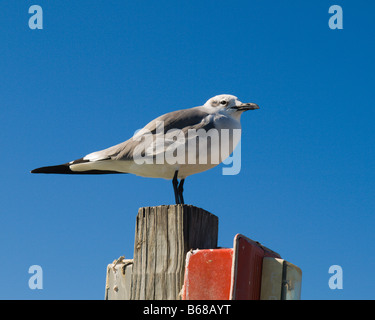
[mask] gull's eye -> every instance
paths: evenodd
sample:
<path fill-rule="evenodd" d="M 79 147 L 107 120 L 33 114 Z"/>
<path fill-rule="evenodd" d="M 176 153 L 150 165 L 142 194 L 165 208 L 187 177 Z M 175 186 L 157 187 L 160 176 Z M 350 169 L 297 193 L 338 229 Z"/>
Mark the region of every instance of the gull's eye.
<path fill-rule="evenodd" d="M 227 103 L 227 101 L 225 100 L 221 100 L 220 103 L 222 105 L 226 105 Z"/>

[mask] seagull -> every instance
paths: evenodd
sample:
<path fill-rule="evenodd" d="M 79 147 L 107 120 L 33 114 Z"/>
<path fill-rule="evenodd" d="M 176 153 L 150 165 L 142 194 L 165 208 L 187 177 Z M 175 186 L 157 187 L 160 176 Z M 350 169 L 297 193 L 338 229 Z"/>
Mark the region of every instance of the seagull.
<path fill-rule="evenodd" d="M 244 111 L 259 109 L 258 105 L 254 103 L 243 103 L 234 95 L 222 94 L 210 98 L 204 105 L 187 109 L 178 110 L 162 115 L 148 123 L 143 129 L 136 131 L 133 137 L 124 142 L 103 150 L 94 152 L 76 160 L 59 165 L 42 167 L 32 170 L 31 173 L 57 174 L 100 174 L 129 173 L 144 177 L 161 178 L 172 180 L 176 204 L 184 204 L 183 188 L 186 177 L 215 167 L 227 158 L 233 151 L 239 142 L 241 135 L 241 127 L 240 118 Z"/>

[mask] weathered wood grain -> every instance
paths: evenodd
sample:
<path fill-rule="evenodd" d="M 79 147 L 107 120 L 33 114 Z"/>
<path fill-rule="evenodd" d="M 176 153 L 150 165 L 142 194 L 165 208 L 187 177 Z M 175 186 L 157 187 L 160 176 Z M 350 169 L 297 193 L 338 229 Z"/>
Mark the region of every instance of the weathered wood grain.
<path fill-rule="evenodd" d="M 167 205 L 154 207 L 144 207 L 139 209 L 136 221 L 134 252 L 132 277 L 131 300 L 171 300 L 180 299 L 179 293 L 183 285 L 186 253 L 191 249 L 213 249 L 217 247 L 218 231 L 218 217 L 202 209 L 189 205 Z"/>

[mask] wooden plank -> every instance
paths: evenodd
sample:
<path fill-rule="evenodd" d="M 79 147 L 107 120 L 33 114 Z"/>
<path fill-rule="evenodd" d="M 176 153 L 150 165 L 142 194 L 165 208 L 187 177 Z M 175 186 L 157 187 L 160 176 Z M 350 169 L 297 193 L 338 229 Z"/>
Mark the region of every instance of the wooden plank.
<path fill-rule="evenodd" d="M 285 260 L 284 259 L 283 266 L 283 282 L 281 296 L 281 300 L 300 300 L 301 298 L 302 272 L 300 268 L 293 264 Z"/>
<path fill-rule="evenodd" d="M 260 300 L 281 300 L 282 285 L 283 279 L 283 259 L 267 257 L 263 258 L 262 275 L 261 291 Z"/>
<path fill-rule="evenodd" d="M 165 275 L 165 267 L 168 263 L 168 257 L 167 253 L 168 249 L 167 242 L 168 237 L 167 232 L 168 225 L 167 222 L 168 214 L 163 206 L 162 207 L 157 208 L 157 212 L 156 223 L 155 227 L 157 227 L 156 234 L 156 238 L 154 243 L 148 242 L 143 244 L 142 250 L 152 246 L 156 247 L 157 254 L 156 255 L 155 269 L 147 270 L 141 270 L 141 271 L 155 274 L 154 290 L 155 288 L 154 295 L 147 296 L 146 299 L 157 300 L 165 300 L 167 297 L 166 289 L 167 290 Z"/>
<path fill-rule="evenodd" d="M 149 212 L 146 216 L 146 237 L 145 242 L 153 244 L 156 240 L 156 212 L 155 208 L 148 208 Z M 150 245 L 144 253 L 143 257 L 146 261 L 142 264 L 143 268 L 146 268 L 146 270 L 151 270 L 155 269 L 156 246 Z M 141 298 L 154 295 L 153 289 L 154 290 L 155 275 L 152 273 L 145 275 L 145 295 Z"/>
<path fill-rule="evenodd" d="M 300 268 L 283 259 L 265 257 L 263 261 L 262 280 L 260 300 L 300 300 L 301 292 L 302 272 Z"/>
<path fill-rule="evenodd" d="M 218 229 L 218 217 L 202 209 L 189 205 L 165 205 L 167 206 L 147 207 L 139 209 L 136 221 L 134 256 L 134 263 L 132 275 L 132 281 L 131 300 L 170 300 L 179 299 L 179 293 L 183 285 L 186 253 L 191 249 L 213 249 L 217 247 Z"/>
<path fill-rule="evenodd" d="M 130 300 L 131 289 L 132 273 L 133 260 L 129 259 L 125 260 L 124 257 L 121 257 L 112 263 L 107 266 L 106 288 L 105 295 L 105 300 Z"/>

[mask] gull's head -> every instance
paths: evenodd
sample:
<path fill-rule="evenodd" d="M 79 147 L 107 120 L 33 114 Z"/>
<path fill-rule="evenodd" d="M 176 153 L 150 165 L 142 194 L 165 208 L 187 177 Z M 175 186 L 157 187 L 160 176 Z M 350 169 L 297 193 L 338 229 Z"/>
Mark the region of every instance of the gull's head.
<path fill-rule="evenodd" d="M 259 109 L 258 105 L 254 103 L 243 103 L 235 96 L 226 94 L 222 94 L 211 98 L 205 103 L 203 107 L 211 113 L 225 113 L 239 120 L 242 113 L 246 111 L 251 110 Z"/>

